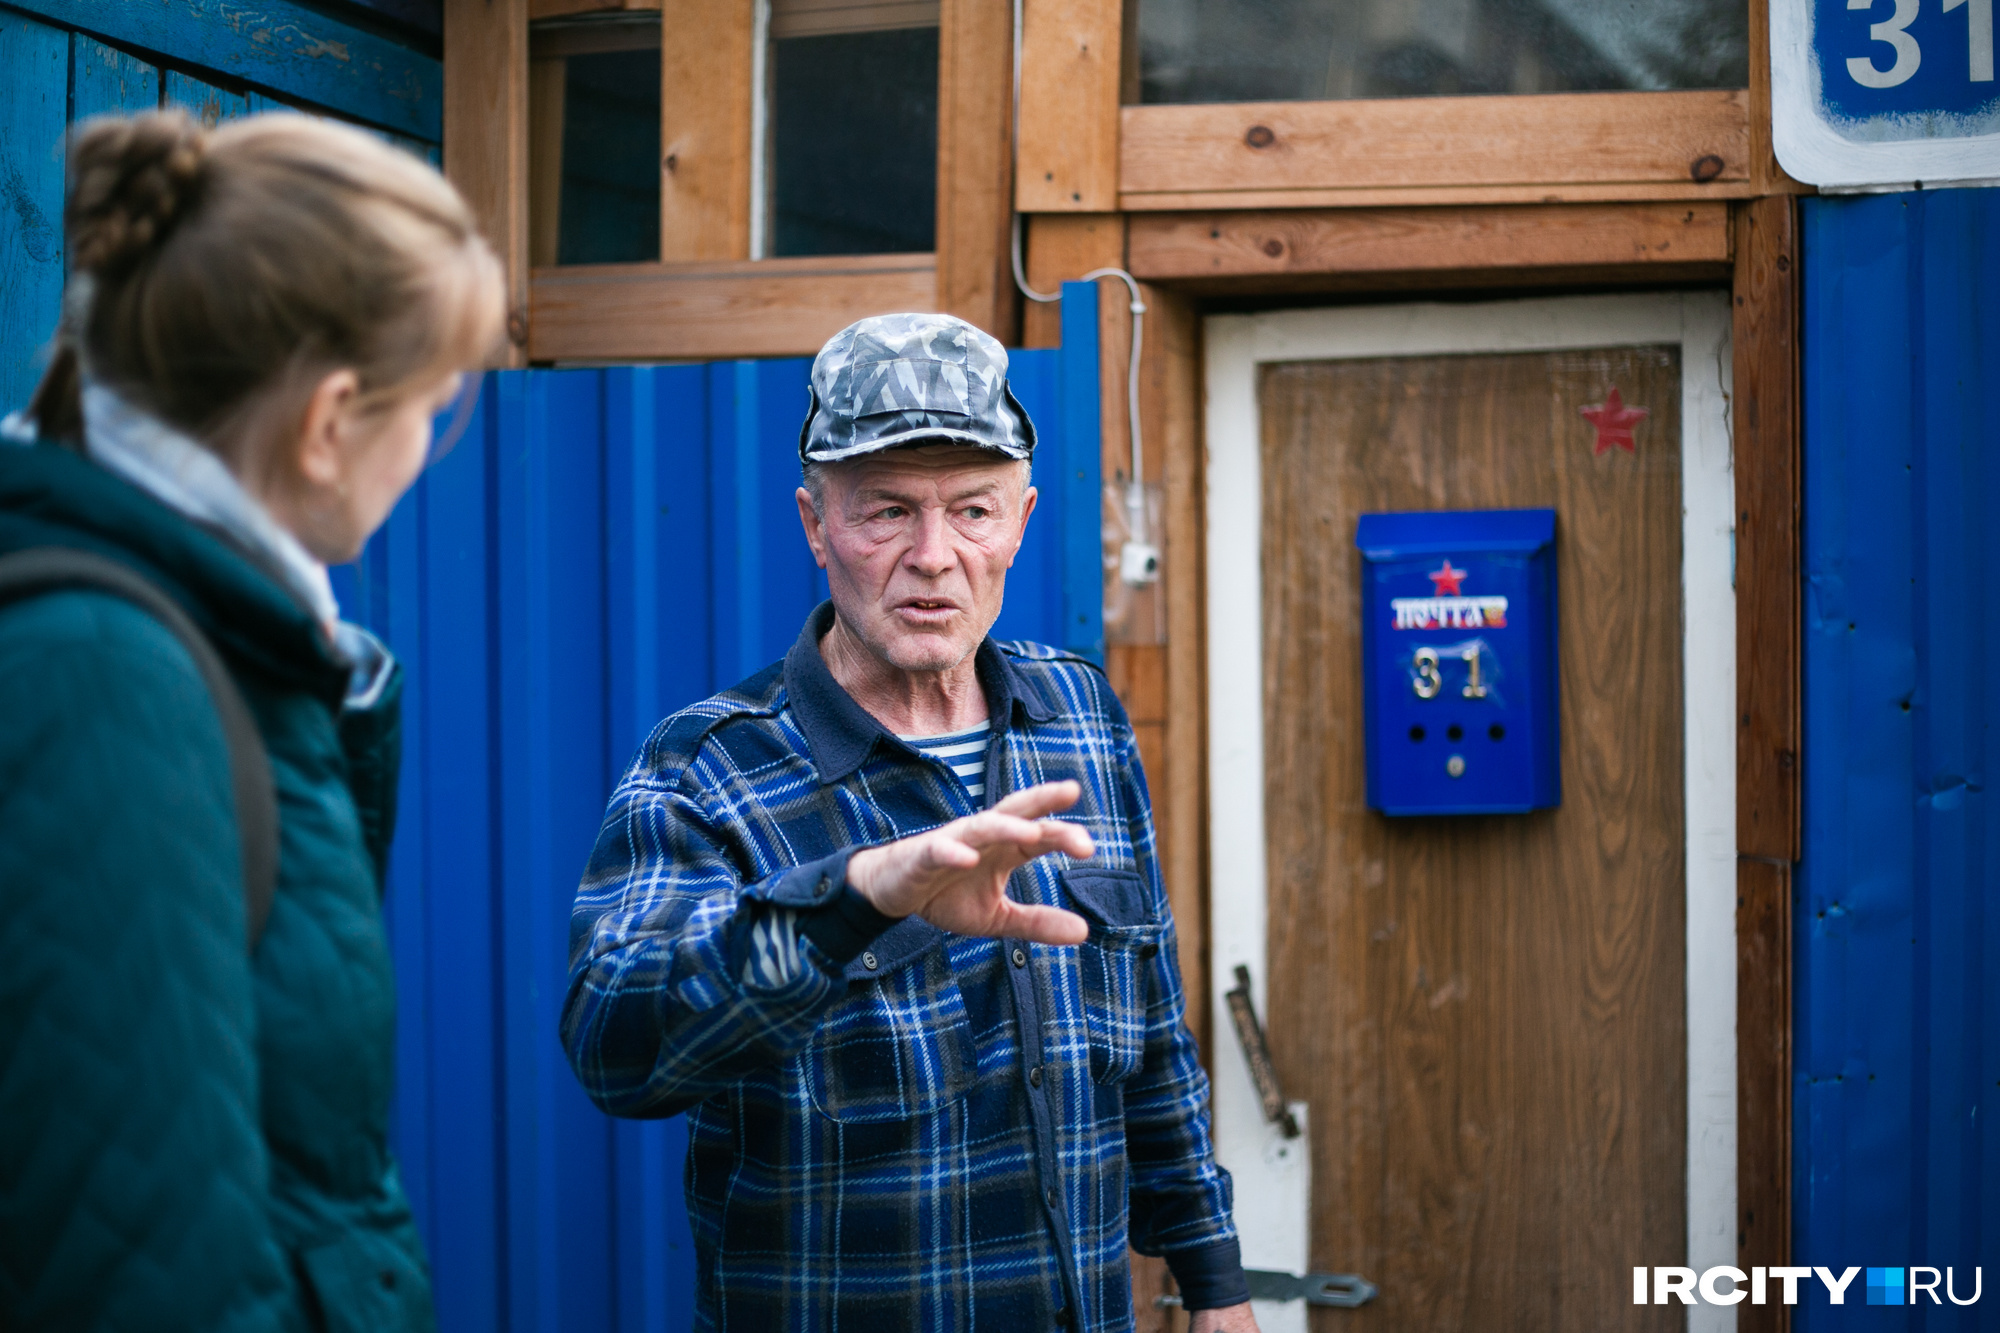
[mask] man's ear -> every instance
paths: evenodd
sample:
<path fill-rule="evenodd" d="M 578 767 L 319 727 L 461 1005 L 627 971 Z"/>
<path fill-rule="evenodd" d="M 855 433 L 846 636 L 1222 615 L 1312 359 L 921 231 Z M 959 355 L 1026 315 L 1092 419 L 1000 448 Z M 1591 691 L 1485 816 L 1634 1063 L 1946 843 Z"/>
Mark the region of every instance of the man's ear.
<path fill-rule="evenodd" d="M 359 392 L 358 376 L 354 370 L 345 368 L 331 372 L 315 384 L 307 397 L 300 421 L 295 457 L 298 474 L 313 488 L 339 492 L 347 485 L 350 462 L 346 453 L 348 419 Z"/>
<path fill-rule="evenodd" d="M 810 493 L 802 486 L 795 489 L 795 498 L 804 532 L 818 566 L 823 569 L 827 568 L 828 560 L 824 522 L 814 507 Z"/>
<path fill-rule="evenodd" d="M 1030 485 L 1023 493 L 1020 522 L 1014 538 L 1014 550 L 1010 552 L 1006 568 L 1011 569 L 1025 539 L 1026 527 L 1035 509 L 1038 498 L 1038 490 Z"/>

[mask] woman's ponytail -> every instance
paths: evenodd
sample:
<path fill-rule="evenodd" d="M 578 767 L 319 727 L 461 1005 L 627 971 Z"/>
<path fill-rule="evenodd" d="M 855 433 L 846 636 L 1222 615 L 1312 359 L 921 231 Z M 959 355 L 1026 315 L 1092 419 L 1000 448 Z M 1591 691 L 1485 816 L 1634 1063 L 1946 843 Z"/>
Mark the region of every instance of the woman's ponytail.
<path fill-rule="evenodd" d="M 27 409 L 43 437 L 77 447 L 82 440 L 80 337 L 91 295 L 105 279 L 116 282 L 144 264 L 198 199 L 204 177 L 206 131 L 183 111 L 91 122 L 76 135 L 70 146 L 70 185 L 64 214 L 72 288 L 58 332 L 54 355 Z"/>
<path fill-rule="evenodd" d="M 64 215 L 71 271 L 101 279 L 133 270 L 159 249 L 182 218 L 197 205 L 205 177 L 208 132 L 184 112 L 175 111 L 129 119 L 107 119 L 88 123 L 70 147 L 71 181 Z"/>

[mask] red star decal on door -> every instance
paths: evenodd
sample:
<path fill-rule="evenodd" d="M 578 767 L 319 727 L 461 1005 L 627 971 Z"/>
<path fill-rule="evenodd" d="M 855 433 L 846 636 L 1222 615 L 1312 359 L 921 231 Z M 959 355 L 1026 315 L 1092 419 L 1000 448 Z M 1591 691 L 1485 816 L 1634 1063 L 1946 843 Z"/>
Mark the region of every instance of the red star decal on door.
<path fill-rule="evenodd" d="M 1636 453 L 1633 430 L 1637 423 L 1649 415 L 1649 408 L 1626 408 L 1619 391 L 1614 385 L 1609 391 L 1604 403 L 1581 408 L 1579 413 L 1596 427 L 1595 455 L 1601 455 L 1614 446 Z"/>
<path fill-rule="evenodd" d="M 1447 557 L 1439 571 L 1430 572 L 1428 576 L 1434 583 L 1434 596 L 1461 596 L 1461 583 L 1469 571 L 1454 569 Z"/>

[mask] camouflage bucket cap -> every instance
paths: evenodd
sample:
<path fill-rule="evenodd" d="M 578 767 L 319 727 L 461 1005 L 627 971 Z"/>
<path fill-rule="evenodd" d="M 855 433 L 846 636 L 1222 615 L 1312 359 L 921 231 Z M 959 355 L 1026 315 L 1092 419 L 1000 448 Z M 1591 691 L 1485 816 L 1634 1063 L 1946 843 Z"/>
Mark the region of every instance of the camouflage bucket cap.
<path fill-rule="evenodd" d="M 835 335 L 816 356 L 810 375 L 811 405 L 800 435 L 801 462 L 832 462 L 898 446 L 952 442 L 988 449 L 1013 459 L 1029 459 L 1035 444 L 1035 429 L 1006 382 L 1007 354 L 998 341 L 963 320 L 943 314 L 905 313 L 864 318 Z"/>

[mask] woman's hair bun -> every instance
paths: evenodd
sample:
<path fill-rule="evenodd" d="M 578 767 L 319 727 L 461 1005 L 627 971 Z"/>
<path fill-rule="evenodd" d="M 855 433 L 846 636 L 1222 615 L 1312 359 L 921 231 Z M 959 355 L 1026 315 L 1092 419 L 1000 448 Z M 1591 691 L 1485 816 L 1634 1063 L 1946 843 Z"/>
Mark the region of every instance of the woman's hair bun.
<path fill-rule="evenodd" d="M 155 251 L 199 199 L 205 175 L 208 133 L 184 111 L 170 110 L 129 117 L 108 118 L 84 126 L 70 144 L 71 184 L 66 221 L 72 270 L 100 275 L 127 270 Z"/>

